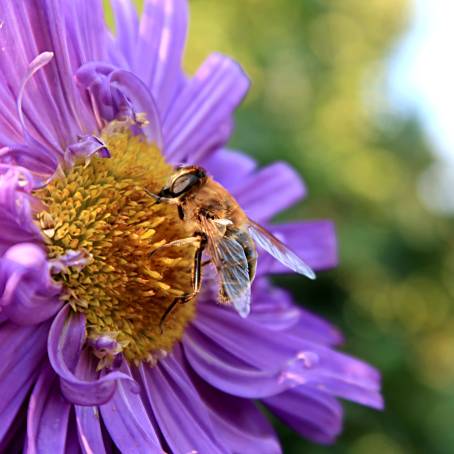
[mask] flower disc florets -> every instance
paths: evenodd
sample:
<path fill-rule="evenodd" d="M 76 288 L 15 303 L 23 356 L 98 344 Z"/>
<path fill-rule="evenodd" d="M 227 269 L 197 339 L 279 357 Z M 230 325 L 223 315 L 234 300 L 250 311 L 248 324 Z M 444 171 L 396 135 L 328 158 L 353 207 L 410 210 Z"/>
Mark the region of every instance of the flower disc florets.
<path fill-rule="evenodd" d="M 191 247 L 166 248 L 150 256 L 152 252 L 167 242 L 189 236 L 174 207 L 156 203 L 143 189 L 158 192 L 173 169 L 164 160 L 159 150 L 145 141 L 142 136 L 132 135 L 127 129 L 116 126 L 105 131 L 102 137 L 112 157 L 108 158 L 93 156 L 89 161 L 77 161 L 65 175 L 53 179 L 46 187 L 34 193 L 44 203 L 45 209 L 37 214 L 37 220 L 46 243 L 49 257 L 54 260 L 72 251 L 82 250 L 91 258 L 85 267 L 69 266 L 57 273 L 55 279 L 64 283 L 64 298 L 70 303 L 74 310 L 85 314 L 87 322 L 87 337 L 94 339 L 109 334 L 121 345 L 124 356 L 130 361 L 153 360 L 154 355 L 171 349 L 174 343 L 181 338 L 185 327 L 194 314 L 194 302 L 178 305 L 166 321 L 162 333 L 159 323 L 165 310 L 175 298 L 190 290 L 193 251 Z"/>

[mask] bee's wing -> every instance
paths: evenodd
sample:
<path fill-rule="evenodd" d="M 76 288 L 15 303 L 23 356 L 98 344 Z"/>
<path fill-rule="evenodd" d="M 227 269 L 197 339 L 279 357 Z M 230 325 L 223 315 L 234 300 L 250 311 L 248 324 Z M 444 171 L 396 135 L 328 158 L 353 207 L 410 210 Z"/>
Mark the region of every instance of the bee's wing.
<path fill-rule="evenodd" d="M 248 225 L 249 232 L 256 243 L 283 264 L 297 273 L 302 274 L 311 279 L 315 279 L 315 273 L 305 262 L 294 253 L 282 242 L 260 225 L 249 219 L 249 227 Z"/>
<path fill-rule="evenodd" d="M 248 269 L 248 262 L 242 245 L 232 237 L 226 236 L 219 234 L 219 229 L 212 220 L 204 220 L 204 230 L 208 237 L 208 245 L 211 258 L 219 276 L 221 286 L 224 296 L 234 307 L 243 318 L 247 317 L 250 311 L 251 289 L 251 284 Z"/>

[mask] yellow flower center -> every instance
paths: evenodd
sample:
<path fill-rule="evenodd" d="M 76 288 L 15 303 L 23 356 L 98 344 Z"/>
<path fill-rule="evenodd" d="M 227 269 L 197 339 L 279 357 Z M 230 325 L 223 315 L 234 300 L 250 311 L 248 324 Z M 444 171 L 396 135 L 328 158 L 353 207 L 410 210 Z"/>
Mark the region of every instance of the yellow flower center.
<path fill-rule="evenodd" d="M 54 277 L 64 284 L 63 298 L 69 302 L 74 310 L 85 314 L 88 339 L 94 339 L 108 335 L 119 343 L 126 358 L 135 362 L 152 359 L 154 354 L 167 351 L 182 337 L 185 327 L 194 315 L 195 303 L 178 304 L 165 321 L 162 332 L 159 325 L 164 312 L 176 297 L 190 291 L 194 251 L 192 246 L 165 248 L 150 256 L 151 252 L 168 242 L 190 236 L 191 232 L 186 231 L 184 222 L 180 220 L 175 206 L 157 204 L 143 189 L 157 193 L 173 170 L 164 160 L 159 150 L 139 136 L 134 136 L 123 128 L 112 127 L 102 136 L 112 156 L 108 158 L 93 157 L 89 163 L 79 162 L 64 176 L 55 179 L 43 189 L 34 193 L 46 205 L 46 210 L 37 214 L 37 222 L 43 233 L 50 259 L 56 259 L 70 250 L 84 250 L 90 254 L 91 260 L 84 268 L 69 267 Z"/>

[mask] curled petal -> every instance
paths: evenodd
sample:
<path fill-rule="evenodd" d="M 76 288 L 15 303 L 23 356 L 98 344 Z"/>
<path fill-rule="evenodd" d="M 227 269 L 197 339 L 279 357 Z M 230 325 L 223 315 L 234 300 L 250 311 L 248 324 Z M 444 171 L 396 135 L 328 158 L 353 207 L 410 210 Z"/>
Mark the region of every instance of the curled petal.
<path fill-rule="evenodd" d="M 32 242 L 38 244 L 42 243 L 41 235 L 39 230 L 32 220 L 32 207 L 33 199 L 29 192 L 33 187 L 33 177 L 25 168 L 2 164 L 0 166 L 0 256 L 10 247 L 20 242 Z"/>
<path fill-rule="evenodd" d="M 54 52 L 43 52 L 35 57 L 30 63 L 27 71 L 23 79 L 19 89 L 17 100 L 17 109 L 19 118 L 22 128 L 24 137 L 31 143 L 34 143 L 35 141 L 31 135 L 29 134 L 25 124 L 25 119 L 23 111 L 23 99 L 26 85 L 34 75 L 37 72 L 48 64 L 52 60 L 54 56 Z"/>
<path fill-rule="evenodd" d="M 28 243 L 21 243 L 9 248 L 0 260 L 0 307 L 4 315 L 17 324 L 37 324 L 52 317 L 61 307 L 61 303 L 58 297 L 60 293 L 60 286 L 54 283 L 50 275 L 46 255 L 42 248 L 34 244 Z"/>
<path fill-rule="evenodd" d="M 69 401 L 79 405 L 100 405 L 109 401 L 114 396 L 118 380 L 124 380 L 132 385 L 136 384 L 132 377 L 117 371 L 111 372 L 106 375 L 95 380 L 87 380 L 79 377 L 75 371 L 76 365 L 81 370 L 90 366 L 85 355 L 82 355 L 82 349 L 85 339 L 85 320 L 81 314 L 70 314 L 70 308 L 66 306 L 60 310 L 53 323 L 49 334 L 48 347 L 49 359 L 55 372 L 60 376 L 62 392 Z M 79 359 L 84 363 L 78 365 Z"/>
<path fill-rule="evenodd" d="M 55 173 L 58 166 L 58 161 L 55 154 L 40 146 L 23 144 L 14 144 L 0 149 L 0 163 L 23 167 L 29 171 L 33 178 L 33 189 L 38 188 L 43 186 Z"/>
<path fill-rule="evenodd" d="M 64 255 L 58 257 L 50 261 L 50 268 L 52 273 L 56 274 L 67 271 L 69 267 L 70 268 L 76 269 L 79 271 L 82 269 L 93 260 L 92 255 L 88 251 L 83 248 L 76 251 L 70 249 L 66 251 Z"/>
<path fill-rule="evenodd" d="M 80 158 L 85 159 L 87 162 L 92 156 L 96 155 L 102 158 L 107 158 L 112 157 L 105 143 L 99 137 L 93 136 L 81 136 L 77 142 L 68 146 L 65 155 L 65 160 L 68 166 L 72 166 L 77 159 Z"/>
<path fill-rule="evenodd" d="M 140 79 L 130 72 L 122 70 L 117 70 L 110 75 L 110 83 L 115 87 L 128 99 L 131 104 L 135 118 L 140 124 L 143 131 L 149 142 L 154 143 L 161 149 L 163 145 L 161 131 L 161 126 L 158 112 L 153 98 L 150 92 Z M 143 120 L 138 117 L 144 115 Z"/>
<path fill-rule="evenodd" d="M 75 405 L 75 416 L 80 443 L 81 448 L 85 454 L 89 454 L 96 453 L 103 454 L 107 452 L 101 426 L 101 420 L 98 406 L 85 406 Z M 94 362 L 89 360 L 86 355 L 82 355 L 77 368 L 78 376 L 82 379 L 89 381 L 94 381 L 98 378 L 99 374 L 96 369 Z"/>
<path fill-rule="evenodd" d="M 97 114 L 99 123 L 104 124 L 113 120 L 130 120 L 140 128 L 150 142 L 156 143 L 158 147 L 162 147 L 160 119 L 154 101 L 149 90 L 133 73 L 123 70 L 118 70 L 113 66 L 103 63 L 92 62 L 81 67 L 76 74 L 77 82 L 83 87 L 88 90 L 91 96 L 94 110 Z"/>
<path fill-rule="evenodd" d="M 121 104 L 125 102 L 124 97 L 117 91 L 112 91 L 109 81 L 109 75 L 117 69 L 110 64 L 101 62 L 90 62 L 80 67 L 76 73 L 76 81 L 81 88 L 87 90 L 90 97 L 93 110 L 97 119 L 98 127 L 101 129 L 109 122 L 117 118 L 121 109 Z"/>

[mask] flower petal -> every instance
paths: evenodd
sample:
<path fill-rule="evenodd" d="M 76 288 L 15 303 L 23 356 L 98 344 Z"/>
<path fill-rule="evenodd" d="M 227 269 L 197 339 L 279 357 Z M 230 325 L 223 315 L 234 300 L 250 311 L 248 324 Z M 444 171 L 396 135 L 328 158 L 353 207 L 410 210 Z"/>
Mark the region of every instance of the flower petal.
<path fill-rule="evenodd" d="M 3 322 L 0 326 L 0 377 L 1 398 L 0 403 L 0 419 L 2 423 L 0 427 L 0 440 L 4 440 L 14 422 L 15 418 L 38 374 L 45 356 L 46 346 L 46 340 L 49 324 L 45 323 L 38 326 L 18 326 L 10 322 Z"/>
<path fill-rule="evenodd" d="M 73 80 L 73 75 L 78 67 L 86 61 L 103 59 L 105 54 L 104 38 L 106 33 L 101 4 L 97 1 L 81 0 L 74 1 L 42 0 L 31 0 L 27 2 L 1 2 L 0 11 L 3 26 L 0 32 L 0 46 L 2 50 L 2 58 L 0 62 L 0 72 L 10 88 L 9 97 L 16 101 L 20 90 L 20 83 L 29 68 L 29 64 L 36 56 L 46 52 L 53 52 L 55 56 L 51 63 L 36 73 L 25 89 L 22 106 L 26 127 L 31 136 L 44 146 L 52 149 L 56 156 L 60 156 L 66 145 L 74 142 L 80 133 L 92 133 L 95 129 L 94 117 L 86 97 L 81 95 Z M 14 142 L 19 142 L 16 135 Z M 10 121 L 10 125 L 18 125 Z"/>
<path fill-rule="evenodd" d="M 255 369 L 261 373 L 277 377 L 278 384 L 275 388 L 288 389 L 303 384 L 308 387 L 376 408 L 382 408 L 383 403 L 379 392 L 380 386 L 380 377 L 376 370 L 363 362 L 296 335 L 291 331 L 287 333 L 281 331 L 277 337 L 272 331 L 250 319 L 240 320 L 231 310 L 213 305 L 206 305 L 193 323 L 201 334 L 192 332 L 184 342 L 185 348 L 191 338 L 190 349 L 187 355 L 195 370 L 208 373 L 202 368 L 207 361 L 216 361 L 216 365 L 205 379 L 213 384 L 210 380 L 223 370 L 230 375 L 232 393 L 238 395 L 236 386 L 251 386 L 245 380 L 244 368 Z M 195 347 L 193 343 L 196 337 L 201 345 Z M 228 392 L 224 387 L 220 383 L 219 388 Z M 253 350 L 246 347 L 253 344 Z"/>
<path fill-rule="evenodd" d="M 100 407 L 102 418 L 111 437 L 120 451 L 124 454 L 135 454 L 139 452 L 146 452 L 152 454 L 157 453 L 162 454 L 162 449 L 152 422 L 149 417 L 142 401 L 140 394 L 132 392 L 130 388 L 120 381 L 112 398 L 105 404 Z M 125 375 L 132 373 L 124 363 L 122 367 Z"/>
<path fill-rule="evenodd" d="M 249 156 L 241 152 L 227 149 L 221 149 L 208 156 L 202 161 L 202 165 L 214 179 L 227 189 L 233 194 L 235 194 L 238 188 L 242 186 L 244 182 L 252 173 L 256 167 L 256 162 Z"/>
<path fill-rule="evenodd" d="M 334 225 L 331 221 L 303 221 L 269 226 L 268 230 L 274 234 L 279 236 L 285 244 L 315 270 L 320 270 L 332 268 L 336 266 L 338 262 L 337 245 L 336 235 Z M 263 271 L 270 273 L 282 273 L 289 272 L 288 268 L 281 264 L 277 261 L 273 260 L 272 265 L 269 269 Z"/>
<path fill-rule="evenodd" d="M 256 173 L 245 180 L 243 185 L 236 189 L 235 195 L 241 207 L 245 210 L 247 215 L 254 221 L 261 223 L 289 207 L 305 196 L 306 190 L 300 176 L 287 164 L 283 162 L 277 162 L 260 170 Z"/>
<path fill-rule="evenodd" d="M 140 365 L 140 373 L 155 417 L 160 429 L 164 436 L 171 451 L 176 452 L 224 453 L 229 452 L 216 442 L 217 436 L 207 415 L 207 410 L 187 374 L 182 363 L 182 355 L 179 347 L 175 346 L 171 355 L 161 361 L 157 367 L 151 368 L 145 365 Z"/>
<path fill-rule="evenodd" d="M 113 9 L 115 22 L 116 35 L 112 49 L 112 53 L 111 58 L 116 59 L 118 53 L 121 53 L 124 60 L 127 64 L 127 69 L 133 69 L 134 59 L 137 44 L 138 32 L 138 25 L 139 27 L 137 12 L 131 0 L 110 0 Z"/>
<path fill-rule="evenodd" d="M 33 177 L 33 188 L 42 187 L 56 172 L 58 165 L 58 161 L 55 155 L 51 152 L 43 147 L 35 147 L 24 144 L 11 144 L 10 146 L 0 149 L 0 163 L 26 168 L 30 172 Z"/>
<path fill-rule="evenodd" d="M 32 242 L 38 244 L 42 243 L 41 235 L 39 229 L 34 223 L 32 219 L 31 199 L 28 193 L 33 188 L 33 178 L 29 172 L 24 168 L 0 164 L 0 230 L 2 234 L 0 236 L 0 256 L 3 255 L 8 248 L 20 242 Z"/>
<path fill-rule="evenodd" d="M 213 424 L 217 440 L 231 452 L 238 453 L 251 453 L 276 454 L 281 452 L 281 448 L 276 434 L 272 426 L 267 419 L 250 400 L 238 398 L 221 392 L 204 382 L 194 374 L 190 377 L 195 383 L 201 398 L 205 404 L 210 418 Z"/>
<path fill-rule="evenodd" d="M 254 300 L 249 320 L 253 321 L 261 325 L 268 330 L 277 331 L 284 330 L 300 338 L 326 345 L 336 345 L 342 342 L 343 338 L 339 330 L 323 319 L 294 304 L 291 295 L 284 290 L 270 284 L 267 279 L 261 279 L 257 278 L 254 282 L 253 292 L 254 294 Z"/>
<path fill-rule="evenodd" d="M 235 62 L 219 54 L 213 54 L 204 62 L 195 75 L 187 84 L 175 100 L 171 110 L 163 123 L 163 132 L 166 156 L 172 162 L 177 163 L 184 162 L 189 159 L 193 162 L 198 162 L 210 151 L 224 144 L 230 134 L 231 128 L 232 114 L 245 95 L 249 87 L 249 81 L 240 66 Z"/>
<path fill-rule="evenodd" d="M 55 318 L 49 334 L 48 345 L 49 360 L 56 373 L 60 376 L 62 394 L 72 403 L 89 406 L 102 404 L 110 400 L 115 392 L 116 385 L 120 380 L 124 380 L 134 385 L 134 380 L 128 375 L 121 372 L 115 371 L 94 380 L 86 380 L 78 377 L 74 371 L 81 356 L 82 347 L 85 340 L 85 320 L 81 314 L 70 314 L 69 306 L 65 305 Z"/>
<path fill-rule="evenodd" d="M 100 62 L 90 62 L 77 70 L 76 79 L 79 85 L 87 90 L 92 100 L 93 109 L 96 113 L 98 123 L 100 127 L 115 119 L 120 120 L 128 119 L 142 131 L 150 142 L 155 143 L 161 149 L 162 141 L 160 120 L 154 100 L 149 90 L 140 79 L 131 72 L 117 69 L 111 65 Z"/>
<path fill-rule="evenodd" d="M 341 405 L 333 397 L 317 391 L 307 389 L 302 386 L 278 395 L 265 399 L 264 403 L 281 419 L 300 434 L 313 441 L 319 443 L 332 443 L 340 432 L 342 428 L 342 421 L 343 413 Z"/>
<path fill-rule="evenodd" d="M 158 106 L 161 118 L 165 118 L 170 105 L 174 100 L 176 95 L 184 81 L 184 77 L 181 69 L 183 52 L 186 39 L 188 16 L 188 9 L 187 0 L 146 0 L 141 20 L 134 62 L 134 71 L 145 83 L 149 87 Z"/>
<path fill-rule="evenodd" d="M 185 354 L 191 366 L 202 378 L 213 386 L 229 394 L 247 398 L 264 398 L 284 391 L 293 385 L 288 381 L 280 380 L 280 374 L 273 368 L 266 370 L 259 370 L 238 359 L 226 350 L 219 347 L 201 333 L 190 326 L 186 332 L 183 342 Z"/>
<path fill-rule="evenodd" d="M 80 443 L 80 447 L 85 454 L 97 453 L 102 454 L 107 453 L 106 449 L 101 426 L 100 415 L 98 407 L 94 406 L 85 406 L 75 405 L 75 416 Z M 82 379 L 89 381 L 95 381 L 99 373 L 97 372 L 93 362 L 89 360 L 88 355 L 81 355 L 77 369 L 77 375 Z"/>
<path fill-rule="evenodd" d="M 27 452 L 31 454 L 44 453 L 66 453 L 66 443 L 69 417 L 70 413 L 71 405 L 63 396 L 58 385 L 58 377 L 53 371 L 48 363 L 44 365 L 31 396 L 28 409 L 27 430 Z"/>
<path fill-rule="evenodd" d="M 58 311 L 62 304 L 58 297 L 61 291 L 60 286 L 56 285 L 51 278 L 46 255 L 42 248 L 30 243 L 21 243 L 9 248 L 0 260 L 0 308 L 10 320 L 20 325 L 38 324 L 50 318 Z"/>
<path fill-rule="evenodd" d="M 115 87 L 128 98 L 132 105 L 135 114 L 145 114 L 145 122 L 142 126 L 142 130 L 150 143 L 155 143 L 160 148 L 162 148 L 161 126 L 158 112 L 153 98 L 150 92 L 140 79 L 136 77 L 133 73 L 123 70 L 116 70 L 110 76 L 110 81 L 113 87 Z"/>

